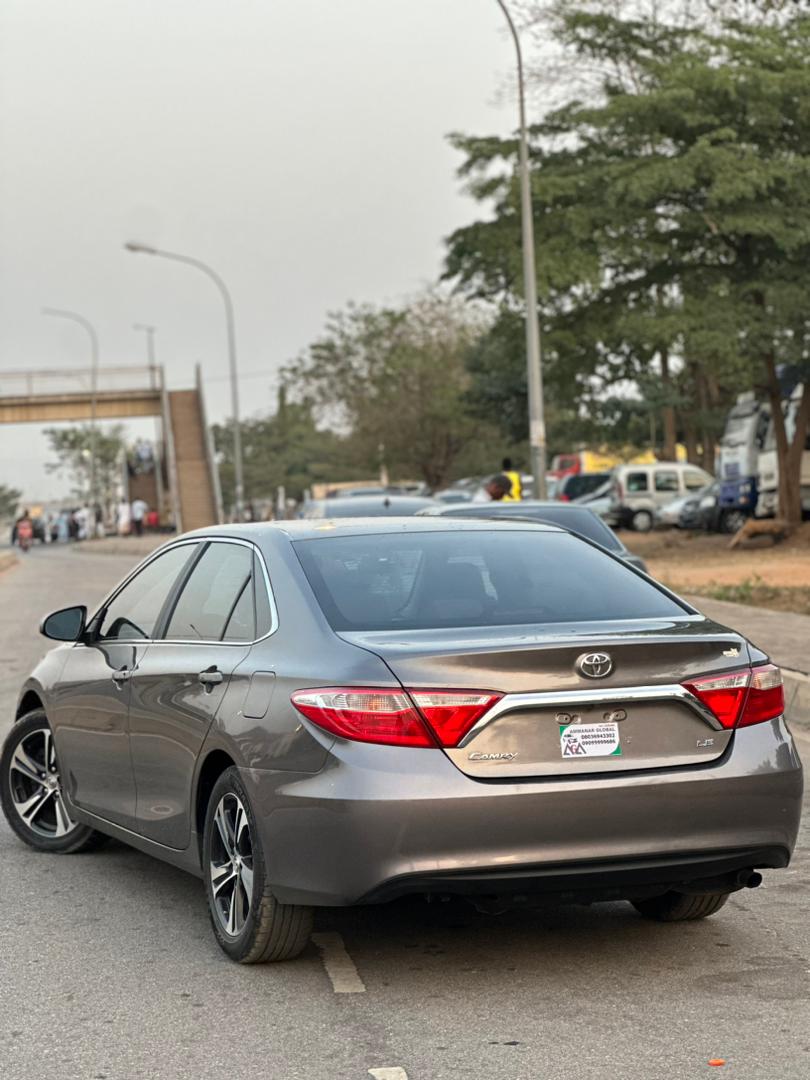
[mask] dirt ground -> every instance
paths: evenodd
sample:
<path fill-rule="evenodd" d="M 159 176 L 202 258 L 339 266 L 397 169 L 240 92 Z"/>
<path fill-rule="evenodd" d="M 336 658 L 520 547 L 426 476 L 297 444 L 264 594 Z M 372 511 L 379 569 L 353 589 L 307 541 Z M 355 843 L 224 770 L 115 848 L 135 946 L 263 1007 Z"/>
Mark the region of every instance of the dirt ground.
<path fill-rule="evenodd" d="M 792 536 L 775 545 L 770 537 L 756 537 L 733 550 L 729 550 L 730 537 L 725 535 L 687 532 L 677 529 L 641 534 L 628 531 L 621 533 L 627 547 L 644 558 L 652 575 L 678 592 L 691 592 L 739 602 L 810 614 L 810 523 L 806 523 Z"/>

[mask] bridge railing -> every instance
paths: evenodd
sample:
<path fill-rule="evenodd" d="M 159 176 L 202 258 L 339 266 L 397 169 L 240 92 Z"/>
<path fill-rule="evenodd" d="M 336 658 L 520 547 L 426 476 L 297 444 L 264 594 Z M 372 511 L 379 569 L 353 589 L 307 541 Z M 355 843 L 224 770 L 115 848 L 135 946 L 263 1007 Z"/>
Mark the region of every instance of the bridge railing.
<path fill-rule="evenodd" d="M 90 368 L 69 370 L 61 369 L 36 369 L 0 372 L 0 398 L 36 398 L 69 395 L 90 395 L 92 387 L 92 374 Z M 150 366 L 113 366 L 99 365 L 97 379 L 97 394 L 106 394 L 150 391 L 161 392 L 163 385 L 163 369 L 160 365 Z"/>

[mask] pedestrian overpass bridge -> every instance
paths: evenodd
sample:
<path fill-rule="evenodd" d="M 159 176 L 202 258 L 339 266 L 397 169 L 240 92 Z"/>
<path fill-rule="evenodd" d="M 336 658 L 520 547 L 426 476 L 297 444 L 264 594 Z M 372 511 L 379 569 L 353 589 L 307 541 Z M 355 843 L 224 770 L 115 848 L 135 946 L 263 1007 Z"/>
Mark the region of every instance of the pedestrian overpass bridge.
<path fill-rule="evenodd" d="M 171 520 L 179 532 L 219 523 L 223 518 L 218 476 L 208 427 L 199 365 L 195 386 L 188 390 L 167 390 L 161 366 L 146 367 L 99 367 L 94 388 L 91 369 L 57 370 L 52 369 L 0 372 L 0 423 L 54 423 L 156 417 L 160 426 L 157 467 L 152 475 L 132 477 L 130 495 L 144 498 L 151 506 L 160 508 L 162 520 Z"/>

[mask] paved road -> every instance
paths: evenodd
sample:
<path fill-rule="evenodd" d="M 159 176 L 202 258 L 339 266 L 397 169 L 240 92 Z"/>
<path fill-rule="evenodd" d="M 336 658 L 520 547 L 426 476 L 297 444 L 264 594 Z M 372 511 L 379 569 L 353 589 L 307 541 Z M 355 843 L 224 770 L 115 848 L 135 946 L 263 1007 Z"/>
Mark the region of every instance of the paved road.
<path fill-rule="evenodd" d="M 337 993 L 315 945 L 299 961 L 274 967 L 244 969 L 225 960 L 210 936 L 203 891 L 197 880 L 117 844 L 90 856 L 54 857 L 29 853 L 0 823 L 0 1080 L 248 1080 L 363 1080 L 374 1069 L 383 1080 L 559 1080 L 691 1080 L 705 1075 L 743 1080 L 805 1080 L 810 1074 L 810 949 L 808 828 L 793 865 L 755 892 L 739 893 L 719 916 L 702 923 L 669 927 L 642 922 L 626 904 L 485 917 L 461 905 L 428 906 L 413 902 L 375 909 L 320 912 L 317 931 L 342 939 L 365 993 Z M 20 678 L 44 648 L 34 628 L 43 610 L 98 596 L 127 569 L 127 558 L 37 549 L 20 566 L 0 576 L 0 716 L 8 717 Z M 723 1068 L 709 1068 L 709 1058 L 727 1059 Z"/>

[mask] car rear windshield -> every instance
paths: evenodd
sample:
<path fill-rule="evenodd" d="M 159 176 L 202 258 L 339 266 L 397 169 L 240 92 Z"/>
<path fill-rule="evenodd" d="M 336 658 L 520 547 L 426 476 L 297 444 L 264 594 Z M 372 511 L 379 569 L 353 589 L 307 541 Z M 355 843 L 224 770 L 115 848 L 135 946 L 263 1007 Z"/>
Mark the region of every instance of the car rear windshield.
<path fill-rule="evenodd" d="M 399 630 L 555 623 L 682 616 L 686 609 L 617 560 L 572 535 L 537 529 L 478 530 L 439 532 L 413 532 L 317 538 L 295 542 L 294 547 L 323 612 L 334 630 Z"/>

